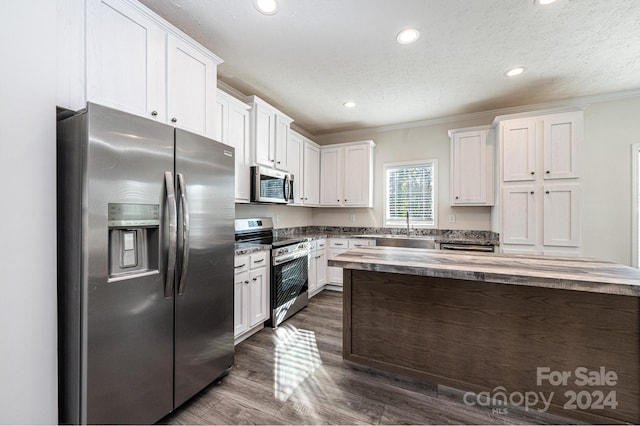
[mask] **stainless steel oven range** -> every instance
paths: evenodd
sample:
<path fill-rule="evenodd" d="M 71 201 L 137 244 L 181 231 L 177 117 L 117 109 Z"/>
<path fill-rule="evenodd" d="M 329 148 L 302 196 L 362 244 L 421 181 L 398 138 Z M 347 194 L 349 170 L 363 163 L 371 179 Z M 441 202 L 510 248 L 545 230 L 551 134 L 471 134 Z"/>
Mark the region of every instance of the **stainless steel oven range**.
<path fill-rule="evenodd" d="M 270 294 L 270 317 L 267 324 L 275 328 L 308 304 L 308 266 L 309 244 L 305 239 L 288 237 L 280 238 L 274 237 L 272 218 L 255 218 L 251 219 L 235 219 L 235 239 L 237 243 L 248 242 L 271 245 Z"/>

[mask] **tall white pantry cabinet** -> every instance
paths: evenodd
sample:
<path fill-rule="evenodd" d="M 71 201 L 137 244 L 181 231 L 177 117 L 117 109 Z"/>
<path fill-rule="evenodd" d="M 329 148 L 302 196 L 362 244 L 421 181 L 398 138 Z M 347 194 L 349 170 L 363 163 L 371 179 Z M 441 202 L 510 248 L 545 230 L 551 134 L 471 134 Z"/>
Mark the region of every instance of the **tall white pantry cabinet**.
<path fill-rule="evenodd" d="M 498 196 L 492 213 L 494 229 L 500 233 L 501 250 L 505 253 L 581 256 L 582 212 L 581 150 L 583 139 L 583 110 L 568 111 L 542 111 L 533 116 L 521 114 L 496 117 L 494 122 L 498 139 L 497 184 Z"/>

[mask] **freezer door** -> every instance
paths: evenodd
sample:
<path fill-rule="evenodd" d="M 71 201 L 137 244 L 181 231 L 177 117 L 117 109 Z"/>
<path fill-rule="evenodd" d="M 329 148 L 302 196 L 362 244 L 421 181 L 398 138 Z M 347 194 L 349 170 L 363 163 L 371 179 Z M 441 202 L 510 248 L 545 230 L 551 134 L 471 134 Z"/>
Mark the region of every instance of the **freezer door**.
<path fill-rule="evenodd" d="M 228 146 L 176 128 L 176 182 L 178 205 L 178 265 L 176 269 L 175 328 L 175 407 L 180 405 L 216 379 L 232 366 L 234 350 L 233 321 L 233 278 L 235 205 L 234 200 L 234 149 Z"/>
<path fill-rule="evenodd" d="M 173 173 L 174 161 L 173 128 L 162 124 L 96 105 L 88 104 L 88 138 L 84 184 L 84 220 L 83 243 L 86 250 L 86 284 L 83 290 L 85 326 L 82 348 L 85 368 L 83 395 L 87 396 L 81 421 L 91 424 L 152 424 L 172 410 L 173 380 L 173 297 L 165 297 L 165 277 L 167 253 L 167 228 L 165 172 Z M 155 226 L 153 215 L 159 216 Z"/>

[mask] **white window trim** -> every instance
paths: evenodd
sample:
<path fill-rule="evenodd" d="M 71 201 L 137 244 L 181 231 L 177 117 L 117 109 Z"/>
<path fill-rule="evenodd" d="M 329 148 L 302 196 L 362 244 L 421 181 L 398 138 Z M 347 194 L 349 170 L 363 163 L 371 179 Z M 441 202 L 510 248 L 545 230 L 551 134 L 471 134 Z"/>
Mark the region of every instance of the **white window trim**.
<path fill-rule="evenodd" d="M 433 215 L 433 225 L 429 225 L 417 223 L 414 224 L 410 218 L 410 224 L 411 228 L 430 229 L 436 229 L 438 225 L 438 159 L 427 159 L 426 160 L 397 162 L 391 163 L 384 163 L 382 169 L 383 183 L 383 205 L 384 203 L 382 222 L 385 227 L 397 227 L 401 229 L 406 227 L 399 226 L 396 224 L 387 224 L 386 220 L 388 211 L 388 191 L 386 179 L 387 173 L 387 169 L 391 167 L 408 166 L 430 164 L 432 164 L 433 170 L 433 198 L 434 202 Z"/>
<path fill-rule="evenodd" d="M 639 176 L 640 166 L 638 158 L 640 154 L 640 143 L 636 143 L 631 145 L 632 173 L 632 204 L 632 227 L 632 254 L 631 265 L 637 269 L 639 266 L 639 241 L 640 237 L 639 220 L 640 219 L 639 215 L 638 204 L 640 201 L 638 192 L 640 187 Z"/>

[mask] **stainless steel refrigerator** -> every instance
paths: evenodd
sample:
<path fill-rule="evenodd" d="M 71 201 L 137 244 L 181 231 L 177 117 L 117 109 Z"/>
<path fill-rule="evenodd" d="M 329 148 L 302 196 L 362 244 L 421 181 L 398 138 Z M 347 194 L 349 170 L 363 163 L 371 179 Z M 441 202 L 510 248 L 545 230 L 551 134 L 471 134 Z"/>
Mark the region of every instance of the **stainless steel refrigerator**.
<path fill-rule="evenodd" d="M 157 421 L 228 371 L 233 363 L 234 168 L 233 148 L 203 137 L 166 125 L 94 104 L 88 104 L 85 111 L 58 122 L 58 276 L 60 384 L 59 389 L 60 423 L 149 424 Z"/>

